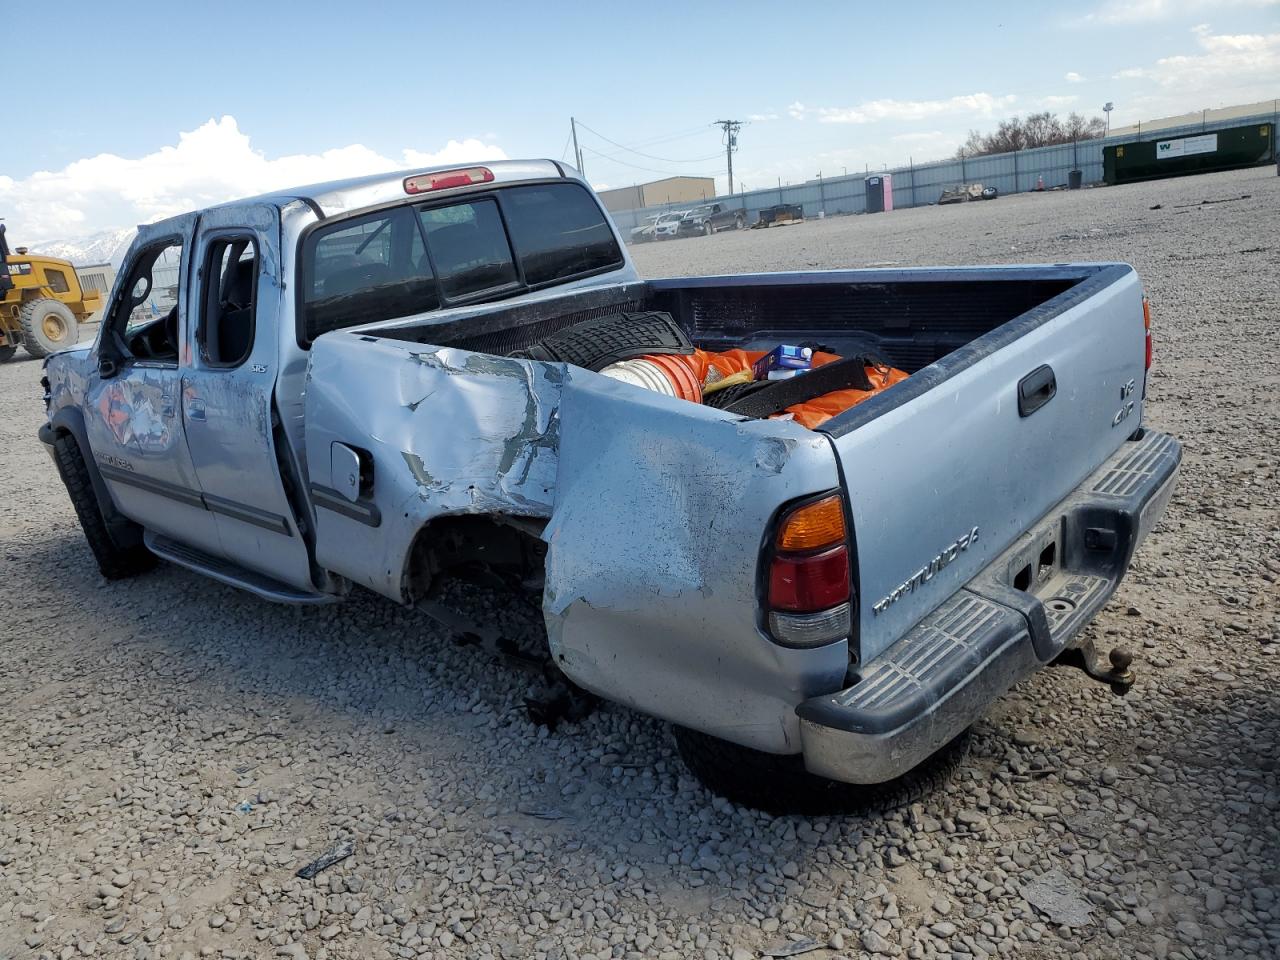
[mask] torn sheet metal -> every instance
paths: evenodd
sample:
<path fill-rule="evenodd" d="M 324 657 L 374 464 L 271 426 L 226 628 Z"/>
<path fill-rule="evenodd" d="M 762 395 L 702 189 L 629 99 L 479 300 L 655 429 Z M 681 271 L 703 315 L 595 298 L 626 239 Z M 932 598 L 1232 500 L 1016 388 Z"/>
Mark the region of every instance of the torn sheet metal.
<path fill-rule="evenodd" d="M 375 529 L 327 510 L 317 509 L 318 558 L 321 565 L 401 600 L 401 575 L 414 537 L 424 524 L 445 515 L 490 514 L 542 518 L 550 516 L 556 482 L 560 428 L 559 401 L 566 370 L 563 365 L 513 359 L 384 339 L 329 335 L 313 345 L 306 404 L 306 447 L 311 482 L 332 488 L 330 446 L 336 441 L 367 450 L 373 461 L 373 497 L 381 515 L 394 521 Z"/>
<path fill-rule="evenodd" d="M 751 421 L 585 373 L 571 376 L 561 392 L 559 466 L 553 515 L 544 533 L 548 548 L 544 609 L 553 656 L 570 679 L 603 697 L 737 742 L 776 752 L 798 752 L 800 744 L 794 705 L 814 691 L 839 688 L 847 665 L 847 644 L 840 642 L 815 650 L 787 650 L 765 637 L 759 628 L 758 565 L 762 543 L 776 507 L 788 500 L 839 487 L 835 460 L 826 437 L 784 421 Z"/>

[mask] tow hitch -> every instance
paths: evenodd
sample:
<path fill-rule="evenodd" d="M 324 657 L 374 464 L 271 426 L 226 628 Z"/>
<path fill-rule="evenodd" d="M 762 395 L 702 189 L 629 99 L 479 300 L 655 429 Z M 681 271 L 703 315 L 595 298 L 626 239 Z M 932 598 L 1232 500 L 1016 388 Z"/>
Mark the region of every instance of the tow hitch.
<path fill-rule="evenodd" d="M 1131 668 L 1133 657 L 1131 653 L 1119 648 L 1113 648 L 1109 654 L 1110 670 L 1099 665 L 1096 651 L 1091 641 L 1087 641 L 1081 646 L 1064 651 L 1053 661 L 1053 665 L 1075 667 L 1080 669 L 1092 679 L 1109 685 L 1113 693 L 1119 696 L 1127 695 L 1134 682 L 1134 675 Z"/>

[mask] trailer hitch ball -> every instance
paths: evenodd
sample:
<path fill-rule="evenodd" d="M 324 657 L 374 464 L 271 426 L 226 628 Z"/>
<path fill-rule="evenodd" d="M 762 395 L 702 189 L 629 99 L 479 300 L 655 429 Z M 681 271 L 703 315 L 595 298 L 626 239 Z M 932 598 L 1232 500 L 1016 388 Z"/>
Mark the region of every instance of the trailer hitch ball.
<path fill-rule="evenodd" d="M 1108 679 L 1113 693 L 1120 696 L 1127 694 L 1133 685 L 1134 677 L 1131 667 L 1133 656 L 1130 652 L 1119 648 L 1113 648 L 1108 655 L 1111 666 Z"/>
<path fill-rule="evenodd" d="M 1057 665 L 1078 667 L 1090 678 L 1109 685 L 1113 693 L 1119 696 L 1124 696 L 1129 692 L 1134 682 L 1132 667 L 1133 656 L 1129 651 L 1119 648 L 1113 648 L 1108 655 L 1109 669 L 1097 663 L 1093 643 L 1087 643 L 1079 647 L 1065 651 L 1053 662 Z"/>

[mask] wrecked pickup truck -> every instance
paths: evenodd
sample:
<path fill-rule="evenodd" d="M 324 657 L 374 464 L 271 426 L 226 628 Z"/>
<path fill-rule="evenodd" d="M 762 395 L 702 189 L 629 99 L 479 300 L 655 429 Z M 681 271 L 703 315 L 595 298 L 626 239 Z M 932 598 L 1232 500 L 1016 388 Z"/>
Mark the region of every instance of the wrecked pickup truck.
<path fill-rule="evenodd" d="M 429 598 L 440 579 L 476 567 L 535 595 L 546 625 L 545 657 L 580 689 L 673 722 L 684 760 L 714 790 L 764 808 L 810 807 L 815 797 L 871 796 L 952 764 L 971 724 L 1020 678 L 1067 656 L 1119 689 L 1129 682 L 1124 656 L 1101 666 L 1081 631 L 1109 598 L 1170 498 L 1181 453 L 1176 440 L 1141 427 L 1151 333 L 1138 277 L 1124 264 L 842 271 L 640 280 L 602 206 L 575 171 L 550 161 L 514 161 L 338 182 L 239 201 L 143 226 L 126 257 L 95 343 L 53 355 L 46 364 L 48 422 L 40 429 L 104 576 L 127 577 L 161 558 L 277 602 L 330 603 L 360 586 L 407 605 Z M 902 375 L 810 428 L 782 409 L 840 385 L 838 361 L 715 406 L 712 376 L 649 390 L 636 354 L 666 357 L 757 355 L 786 342 L 847 357 L 876 348 Z M 153 318 L 157 264 L 179 264 L 172 309 Z M 604 360 L 632 373 L 602 374 Z"/>

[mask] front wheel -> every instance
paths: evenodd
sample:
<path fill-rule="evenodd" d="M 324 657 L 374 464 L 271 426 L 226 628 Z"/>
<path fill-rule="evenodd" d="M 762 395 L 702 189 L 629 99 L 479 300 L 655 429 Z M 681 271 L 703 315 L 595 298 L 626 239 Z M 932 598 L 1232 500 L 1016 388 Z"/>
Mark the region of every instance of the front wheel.
<path fill-rule="evenodd" d="M 96 495 L 88 468 L 76 439 L 67 433 L 56 438 L 54 445 L 54 458 L 59 473 L 65 485 L 87 542 L 103 576 L 110 580 L 122 579 L 144 572 L 155 565 L 156 559 L 141 543 L 125 547 L 118 545 L 108 528 Z"/>
<path fill-rule="evenodd" d="M 710 222 L 706 222 L 703 226 L 703 232 L 704 236 L 711 236 L 714 231 L 714 227 Z"/>
<path fill-rule="evenodd" d="M 736 803 L 777 815 L 796 814 L 815 816 L 848 814 L 895 807 L 914 802 L 941 787 L 960 765 L 970 749 L 970 735 L 967 729 L 912 770 L 893 780 L 878 784 L 849 784 L 830 780 L 806 771 L 801 755 L 774 755 L 725 741 L 697 731 L 677 726 L 673 728 L 678 751 L 691 773 L 712 792 Z"/>
<path fill-rule="evenodd" d="M 32 357 L 40 358 L 75 345 L 80 337 L 74 312 L 60 301 L 49 299 L 30 300 L 23 305 L 20 311 L 23 345 Z"/>

